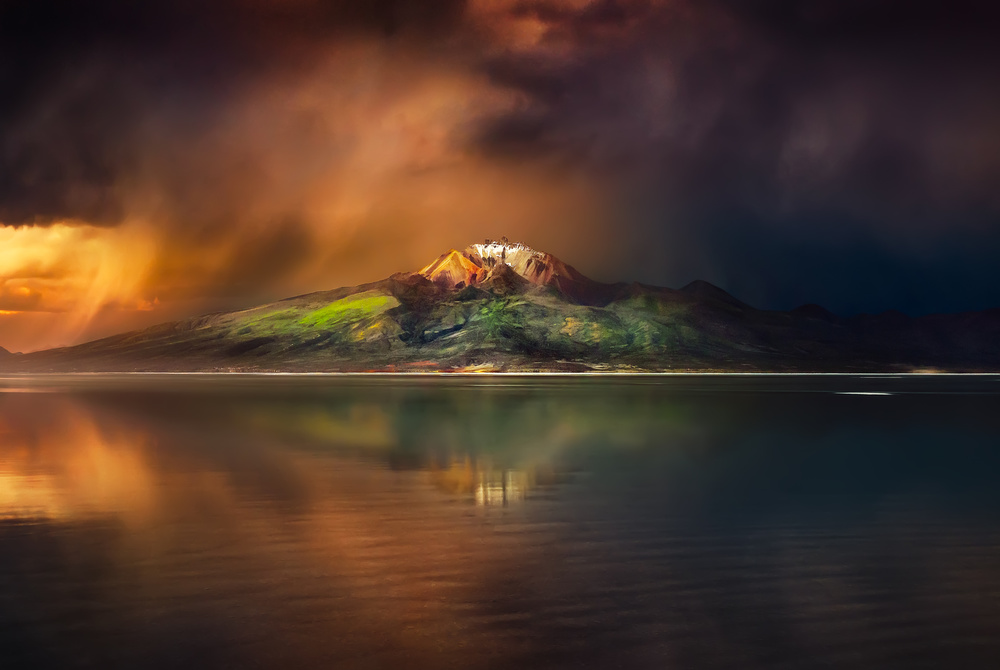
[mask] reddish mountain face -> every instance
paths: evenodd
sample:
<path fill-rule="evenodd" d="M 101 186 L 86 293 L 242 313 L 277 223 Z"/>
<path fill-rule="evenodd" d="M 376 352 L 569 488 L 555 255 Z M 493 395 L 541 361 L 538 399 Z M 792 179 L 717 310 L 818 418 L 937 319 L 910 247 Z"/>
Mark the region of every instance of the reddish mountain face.
<path fill-rule="evenodd" d="M 433 262 L 417 272 L 439 286 L 446 288 L 460 288 L 481 283 L 488 274 L 488 269 L 483 266 L 482 259 L 473 257 L 453 249 L 441 256 Z"/>
<path fill-rule="evenodd" d="M 417 273 L 443 288 L 456 289 L 472 286 L 501 284 L 512 289 L 524 288 L 532 285 L 552 287 L 567 298 L 582 304 L 602 304 L 614 298 L 625 286 L 621 284 L 604 284 L 589 279 L 570 266 L 551 254 L 535 250 L 521 244 L 488 243 L 471 245 L 462 251 L 450 250 Z M 523 280 L 523 284 L 513 276 Z"/>

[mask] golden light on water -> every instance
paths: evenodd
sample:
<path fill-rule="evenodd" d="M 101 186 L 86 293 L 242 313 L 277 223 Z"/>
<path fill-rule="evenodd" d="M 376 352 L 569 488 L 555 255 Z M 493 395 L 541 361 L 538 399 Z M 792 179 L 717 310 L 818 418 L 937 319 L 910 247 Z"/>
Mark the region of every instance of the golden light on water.
<path fill-rule="evenodd" d="M 122 432 L 110 433 L 100 430 L 91 417 L 60 403 L 61 417 L 53 419 L 51 428 L 40 432 L 18 430 L 9 419 L 0 417 L 0 518 L 36 518 L 54 520 L 80 519 L 88 516 L 112 514 L 131 520 L 147 519 L 156 505 L 157 483 L 145 456 L 144 439 L 141 434 Z"/>
<path fill-rule="evenodd" d="M 128 585 L 124 598 L 135 596 L 144 603 L 204 600 L 234 588 L 247 593 L 239 578 L 249 570 L 267 569 L 273 577 L 255 594 L 275 594 L 270 612 L 287 611 L 306 599 L 315 604 L 335 590 L 338 605 L 322 608 L 336 619 L 339 606 L 349 597 L 351 634 L 406 648 L 413 654 L 434 655 L 439 640 L 453 631 L 450 600 L 506 569 L 511 556 L 531 558 L 535 549 L 507 536 L 500 538 L 493 551 L 483 551 L 476 521 L 455 507 L 441 506 L 442 492 L 427 485 L 425 472 L 393 471 L 384 467 L 385 417 L 365 406 L 346 412 L 342 421 L 290 410 L 283 423 L 277 415 L 243 423 L 258 408 L 250 406 L 246 415 L 219 412 L 206 431 L 195 438 L 188 429 L 196 424 L 163 419 L 159 402 L 152 398 L 135 412 L 108 398 L 94 400 L 27 387 L 8 387 L 0 396 L 0 520 L 70 538 L 97 538 L 83 547 L 84 555 L 98 546 Z M 302 433 L 287 428 L 304 428 L 314 442 L 304 442 Z"/>
<path fill-rule="evenodd" d="M 475 491 L 475 502 L 481 506 L 505 506 L 512 503 L 521 502 L 525 499 L 529 482 L 528 473 L 512 470 L 504 470 L 499 472 L 491 472 L 483 473 Z"/>
<path fill-rule="evenodd" d="M 431 480 L 438 489 L 451 493 L 466 496 L 470 494 L 476 505 L 482 507 L 504 506 L 525 501 L 529 490 L 537 486 L 539 481 L 535 467 L 524 470 L 505 468 L 496 468 L 485 461 L 479 462 L 467 457 L 463 459 L 455 459 L 445 467 L 433 466 L 430 469 Z"/>

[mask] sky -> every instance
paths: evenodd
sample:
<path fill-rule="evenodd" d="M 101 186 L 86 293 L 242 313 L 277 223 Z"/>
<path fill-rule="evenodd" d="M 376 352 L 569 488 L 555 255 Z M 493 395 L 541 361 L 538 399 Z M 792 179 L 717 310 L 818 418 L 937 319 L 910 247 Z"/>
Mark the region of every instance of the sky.
<path fill-rule="evenodd" d="M 503 235 L 555 254 L 592 278 L 679 287 L 695 279 L 709 280 L 755 306 L 778 310 L 816 302 L 842 315 L 898 309 L 913 315 L 1000 307 L 1000 11 L 980 0 L 367 0 L 0 0 L 0 345 L 14 352 L 61 346 L 196 314 L 245 307 L 296 294 L 377 280 L 401 270 L 415 270 L 449 249 Z"/>

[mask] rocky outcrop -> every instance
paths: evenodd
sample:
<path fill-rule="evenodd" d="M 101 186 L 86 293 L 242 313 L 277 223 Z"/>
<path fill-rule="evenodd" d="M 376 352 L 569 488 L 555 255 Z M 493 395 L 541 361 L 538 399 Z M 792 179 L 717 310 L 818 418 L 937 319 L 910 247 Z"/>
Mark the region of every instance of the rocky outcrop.
<path fill-rule="evenodd" d="M 551 254 L 533 249 L 522 244 L 492 242 L 472 245 L 461 251 L 452 249 L 416 273 L 430 280 L 439 287 L 458 290 L 470 286 L 477 286 L 489 283 L 507 293 L 525 290 L 531 286 L 550 287 L 572 302 L 587 305 L 603 305 L 619 297 L 625 288 L 625 284 L 605 284 L 591 280 L 571 266 Z M 517 281 L 511 277 L 510 272 L 524 282 Z"/>

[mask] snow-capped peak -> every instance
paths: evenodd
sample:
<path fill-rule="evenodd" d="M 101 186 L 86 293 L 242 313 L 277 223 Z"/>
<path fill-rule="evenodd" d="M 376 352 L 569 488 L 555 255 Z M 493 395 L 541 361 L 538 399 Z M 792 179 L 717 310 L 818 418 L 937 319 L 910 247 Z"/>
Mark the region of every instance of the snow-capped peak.
<path fill-rule="evenodd" d="M 515 243 L 500 241 L 489 240 L 484 243 L 470 245 L 482 259 L 491 258 L 513 266 L 520 260 L 524 260 L 528 257 L 541 258 L 547 254 L 537 251 L 519 242 Z"/>

